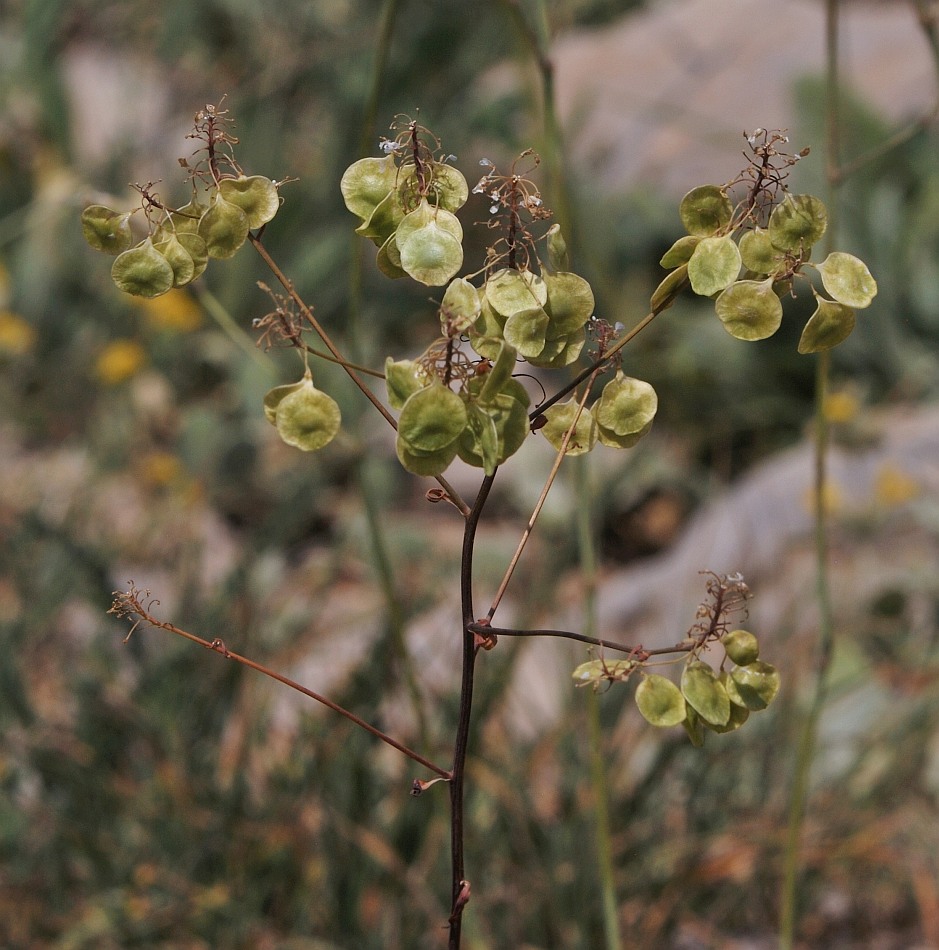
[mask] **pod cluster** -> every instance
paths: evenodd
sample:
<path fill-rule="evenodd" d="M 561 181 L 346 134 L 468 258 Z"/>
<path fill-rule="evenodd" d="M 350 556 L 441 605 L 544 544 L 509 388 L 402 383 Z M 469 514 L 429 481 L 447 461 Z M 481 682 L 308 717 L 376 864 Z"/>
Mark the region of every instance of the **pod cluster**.
<path fill-rule="evenodd" d="M 714 298 L 716 313 L 727 331 L 739 340 L 756 341 L 772 336 L 781 324 L 783 313 L 781 297 L 790 291 L 793 277 L 809 265 L 818 272 L 826 296 L 812 288 L 817 308 L 805 326 L 798 347 L 800 354 L 828 349 L 845 340 L 855 327 L 855 310 L 870 306 L 878 288 L 866 265 L 853 255 L 834 251 L 818 264 L 811 264 L 812 249 L 827 230 L 827 210 L 822 200 L 810 195 L 787 195 L 773 209 L 765 226 L 741 230 L 732 202 L 722 187 L 707 184 L 690 190 L 681 201 L 679 213 L 687 234 L 675 242 L 662 258 L 660 264 L 671 271 L 653 295 L 652 309 L 665 309 L 682 286 L 688 284 L 696 294 Z"/>

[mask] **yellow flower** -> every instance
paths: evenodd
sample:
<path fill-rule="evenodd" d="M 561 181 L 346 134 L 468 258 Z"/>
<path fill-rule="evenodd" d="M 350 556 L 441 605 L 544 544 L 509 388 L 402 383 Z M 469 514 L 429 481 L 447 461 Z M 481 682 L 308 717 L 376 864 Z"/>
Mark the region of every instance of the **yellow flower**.
<path fill-rule="evenodd" d="M 909 501 L 916 497 L 920 492 L 920 486 L 917 481 L 907 474 L 887 462 L 878 472 L 875 482 L 875 495 L 878 502 L 886 506 L 897 506 Z"/>
<path fill-rule="evenodd" d="M 849 391 L 843 390 L 826 395 L 824 402 L 824 415 L 828 422 L 836 424 L 851 422 L 856 416 L 860 407 L 860 403 L 856 395 Z"/>
<path fill-rule="evenodd" d="M 153 298 L 136 298 L 136 302 L 153 328 L 186 333 L 198 329 L 202 321 L 202 312 L 200 307 L 188 292 L 182 289 L 174 289 L 163 295 Z"/>
<path fill-rule="evenodd" d="M 32 349 L 36 340 L 36 329 L 19 316 L 9 310 L 0 310 L 0 352 L 17 356 L 24 355 Z"/>
<path fill-rule="evenodd" d="M 168 485 L 178 479 L 183 470 L 182 465 L 178 457 L 169 452 L 155 450 L 143 457 L 140 462 L 140 472 L 143 479 L 149 484 L 156 487 L 162 487 Z"/>
<path fill-rule="evenodd" d="M 134 340 L 123 339 L 111 342 L 100 353 L 95 364 L 95 374 L 101 383 L 108 385 L 117 385 L 132 377 L 142 368 L 146 361 L 146 355 L 142 346 Z"/>
<path fill-rule="evenodd" d="M 827 479 L 822 488 L 822 507 L 825 514 L 832 514 L 842 509 L 844 501 L 842 492 L 837 484 Z M 813 513 L 816 508 L 816 494 L 814 488 L 810 488 L 805 493 L 803 500 L 805 507 Z"/>

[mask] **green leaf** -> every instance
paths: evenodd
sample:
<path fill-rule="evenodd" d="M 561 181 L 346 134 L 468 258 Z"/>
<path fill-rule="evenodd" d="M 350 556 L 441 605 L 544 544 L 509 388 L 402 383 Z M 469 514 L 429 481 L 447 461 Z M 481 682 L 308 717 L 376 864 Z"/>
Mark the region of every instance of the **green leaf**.
<path fill-rule="evenodd" d="M 784 250 L 796 252 L 810 248 L 821 238 L 827 227 L 827 210 L 821 200 L 811 195 L 787 195 L 771 214 L 768 224 L 769 235 L 773 246 Z"/>
<path fill-rule="evenodd" d="M 464 401 L 454 392 L 437 381 L 410 395 L 403 407 L 398 424 L 399 435 L 411 451 L 433 453 L 454 444 L 467 424 L 467 413 Z"/>
<path fill-rule="evenodd" d="M 852 255 L 841 252 L 832 252 L 824 261 L 817 265 L 825 290 L 838 302 L 857 309 L 867 308 L 877 293 L 877 284 L 866 265 L 860 260 Z"/>
<path fill-rule="evenodd" d="M 733 207 L 731 201 L 721 188 L 715 185 L 704 185 L 692 189 L 682 198 L 679 208 L 680 218 L 689 234 L 706 237 L 714 234 L 730 224 L 733 213 Z"/>
<path fill-rule="evenodd" d="M 636 689 L 635 699 L 640 712 L 647 721 L 656 726 L 667 727 L 678 725 L 685 720 L 687 714 L 685 700 L 679 688 L 670 680 L 658 674 L 647 674 Z"/>
<path fill-rule="evenodd" d="M 743 629 L 737 629 L 726 633 L 721 637 L 721 643 L 729 659 L 738 666 L 746 666 L 756 661 L 759 656 L 759 643 L 755 635 Z"/>
<path fill-rule="evenodd" d="M 845 340 L 854 329 L 856 321 L 854 310 L 843 304 L 830 301 L 816 295 L 817 308 L 804 327 L 798 346 L 798 353 L 805 354 L 830 349 Z"/>
<path fill-rule="evenodd" d="M 199 222 L 198 233 L 205 243 L 209 256 L 216 259 L 227 259 L 232 257 L 246 241 L 249 229 L 248 217 L 240 207 L 225 200 L 219 192 L 212 204 L 205 212 Z"/>
<path fill-rule="evenodd" d="M 745 233 L 740 237 L 739 246 L 742 262 L 745 268 L 757 274 L 769 275 L 774 272 L 779 263 L 780 253 L 773 245 L 769 232 L 759 227 Z"/>
<path fill-rule="evenodd" d="M 539 430 L 554 448 L 560 451 L 564 436 L 571 427 L 579 409 L 579 403 L 572 399 L 564 403 L 552 405 L 545 412 L 548 422 Z M 595 445 L 597 438 L 597 425 L 591 413 L 585 410 L 581 413 L 568 443 L 566 454 L 572 456 L 583 454 L 590 451 Z"/>
<path fill-rule="evenodd" d="M 340 188 L 345 204 L 349 211 L 366 221 L 370 218 L 375 209 L 395 188 L 397 171 L 392 154 L 382 158 L 374 157 L 363 158 L 349 166 L 343 174 L 340 184 Z"/>
<path fill-rule="evenodd" d="M 225 178 L 219 181 L 218 188 L 221 195 L 225 200 L 241 208 L 247 217 L 250 229 L 259 228 L 273 219 L 280 207 L 279 191 L 273 181 L 263 176 L 242 176 L 235 178 Z"/>
<path fill-rule="evenodd" d="M 305 451 L 315 451 L 325 446 L 333 440 L 341 425 L 341 416 L 338 404 L 327 394 L 315 388 L 310 377 L 306 376 L 299 386 L 281 396 L 276 402 L 275 425 L 282 440 L 287 444 Z M 267 410 L 271 393 L 265 399 L 265 409 Z"/>
<path fill-rule="evenodd" d="M 730 701 L 726 691 L 709 665 L 700 661 L 693 661 L 685 667 L 681 679 L 681 691 L 687 701 L 705 721 L 715 725 L 726 725 L 730 717 Z"/>
<path fill-rule="evenodd" d="M 688 275 L 693 291 L 700 295 L 709 297 L 729 287 L 739 275 L 741 264 L 740 252 L 732 238 L 728 236 L 705 238 L 696 246 L 688 263 Z"/>
<path fill-rule="evenodd" d="M 694 235 L 685 235 L 676 241 L 660 260 L 660 265 L 665 268 L 670 269 L 681 266 L 689 261 L 694 250 L 701 241 L 701 237 Z"/>
<path fill-rule="evenodd" d="M 738 339 L 749 341 L 761 340 L 771 336 L 779 329 L 783 314 L 782 303 L 773 290 L 772 277 L 762 281 L 741 280 L 726 289 L 716 300 L 715 309 L 727 332 Z"/>
<path fill-rule="evenodd" d="M 173 268 L 155 248 L 149 238 L 139 245 L 122 253 L 115 258 L 111 271 L 112 280 L 120 290 L 131 295 L 152 298 L 166 293 L 173 287 L 174 275 Z"/>
<path fill-rule="evenodd" d="M 81 217 L 82 232 L 85 239 L 92 248 L 115 256 L 131 248 L 133 241 L 130 225 L 130 212 L 122 213 L 114 211 L 102 205 L 91 205 L 83 210 Z"/>
<path fill-rule="evenodd" d="M 765 709 L 777 694 L 780 687 L 780 678 L 777 670 L 770 664 L 758 660 L 753 663 L 745 666 L 737 666 L 730 674 L 740 696 L 747 708 L 754 712 Z"/>

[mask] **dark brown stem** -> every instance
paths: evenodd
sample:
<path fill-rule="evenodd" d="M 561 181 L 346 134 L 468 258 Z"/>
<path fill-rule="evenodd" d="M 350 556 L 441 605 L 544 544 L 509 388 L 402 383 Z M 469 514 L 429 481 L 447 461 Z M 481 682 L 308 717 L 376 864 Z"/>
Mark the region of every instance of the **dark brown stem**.
<path fill-rule="evenodd" d="M 449 782 L 452 774 L 328 698 L 257 662 L 228 649 L 222 639 L 216 638 L 210 641 L 170 623 L 157 619 L 139 599 L 137 589 L 132 586 L 128 592 L 116 594 L 115 603 L 110 612 L 120 616 L 136 618 L 131 634 L 139 623 L 143 622 L 153 627 L 175 634 L 267 676 L 330 708 L 356 725 Z"/>
<path fill-rule="evenodd" d="M 451 819 L 452 904 L 449 922 L 449 950 L 460 950 L 462 915 L 469 892 L 464 869 L 464 815 L 463 810 L 465 766 L 470 728 L 473 693 L 475 660 L 478 651 L 477 634 L 472 628 L 475 621 L 472 590 L 474 545 L 478 524 L 495 477 L 495 473 L 483 479 L 473 506 L 467 517 L 464 532 L 461 562 L 461 597 L 463 632 L 461 694 L 450 783 Z"/>

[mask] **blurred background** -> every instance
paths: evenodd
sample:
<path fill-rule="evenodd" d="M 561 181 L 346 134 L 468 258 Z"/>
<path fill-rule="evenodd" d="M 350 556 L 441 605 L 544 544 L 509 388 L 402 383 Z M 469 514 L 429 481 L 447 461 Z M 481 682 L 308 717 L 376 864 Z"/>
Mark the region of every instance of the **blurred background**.
<path fill-rule="evenodd" d="M 109 280 L 110 262 L 84 245 L 78 215 L 89 202 L 131 209 L 139 200 L 129 184 L 153 182 L 168 202 L 187 200 L 182 169 L 193 113 L 226 97 L 244 170 L 291 182 L 264 242 L 327 327 L 366 364 L 417 354 L 436 331 L 436 309 L 425 289 L 382 278 L 369 243 L 356 270 L 354 223 L 337 189 L 344 168 L 377 146 L 396 114 L 419 115 L 473 185 L 483 156 L 504 168 L 523 147 L 544 148 L 541 90 L 530 39 L 551 35 L 575 269 L 593 283 L 599 316 L 629 326 L 645 314 L 662 254 L 681 233 L 677 203 L 689 187 L 737 177 L 746 129 L 788 128 L 793 152 L 810 145 L 791 186 L 824 196 L 823 7 L 813 0 L 568 0 L 538 3 L 404 0 L 392 22 L 375 0 L 120 0 L 4 0 L 0 17 L 0 941 L 8 948 L 432 948 L 444 943 L 449 853 L 446 795 L 440 786 L 411 799 L 412 764 L 336 717 L 258 676 L 155 629 L 134 632 L 105 612 L 130 579 L 159 599 L 158 616 L 293 676 L 446 763 L 456 714 L 461 520 L 396 465 L 392 440 L 333 366 L 314 365 L 317 382 L 342 404 L 343 436 L 314 457 L 286 448 L 262 416 L 263 393 L 301 375 L 295 354 L 258 348 L 250 323 L 273 308 L 256 281 L 274 282 L 249 248 L 185 289 L 146 302 L 121 295 Z M 746 345 L 725 334 L 709 302 L 684 298 L 627 349 L 625 370 L 654 384 L 661 403 L 653 434 L 628 453 L 593 452 L 587 475 L 600 554 L 598 601 L 603 632 L 646 645 L 681 640 L 705 591 L 700 571 L 743 571 L 754 594 L 748 622 L 785 678 L 780 699 L 742 730 L 693 749 L 681 730 L 652 730 L 635 711 L 630 684 L 600 696 L 619 915 L 630 947 L 774 947 L 788 792 L 817 635 L 809 492 L 814 361 L 795 352 L 811 303 L 804 293 L 772 340 Z M 939 947 L 939 504 L 939 175 L 935 131 L 921 131 L 852 175 L 840 191 L 837 246 L 866 260 L 880 293 L 832 358 L 832 568 L 838 642 L 806 822 L 800 937 L 802 947 Z M 469 768 L 467 863 L 474 893 L 464 925 L 467 948 L 585 948 L 603 945 L 585 695 L 569 677 L 586 650 L 538 641 L 505 644 L 481 658 Z M 936 70 L 913 4 L 845 2 L 842 155 L 850 162 L 935 106 Z M 500 620 L 544 626 L 582 625 L 584 585 L 577 558 L 575 465 L 567 467 L 521 564 Z M 499 475 L 480 538 L 476 596 L 488 604 L 552 462 L 548 445 L 533 438 Z M 380 33 L 392 26 L 374 120 L 367 112 Z M 468 243 L 467 266 L 481 266 L 487 234 L 480 226 Z M 453 481 L 470 497 L 479 472 L 454 468 Z M 462 213 L 465 227 L 488 216 L 482 202 Z M 546 204 L 562 200 L 546 175 Z"/>

